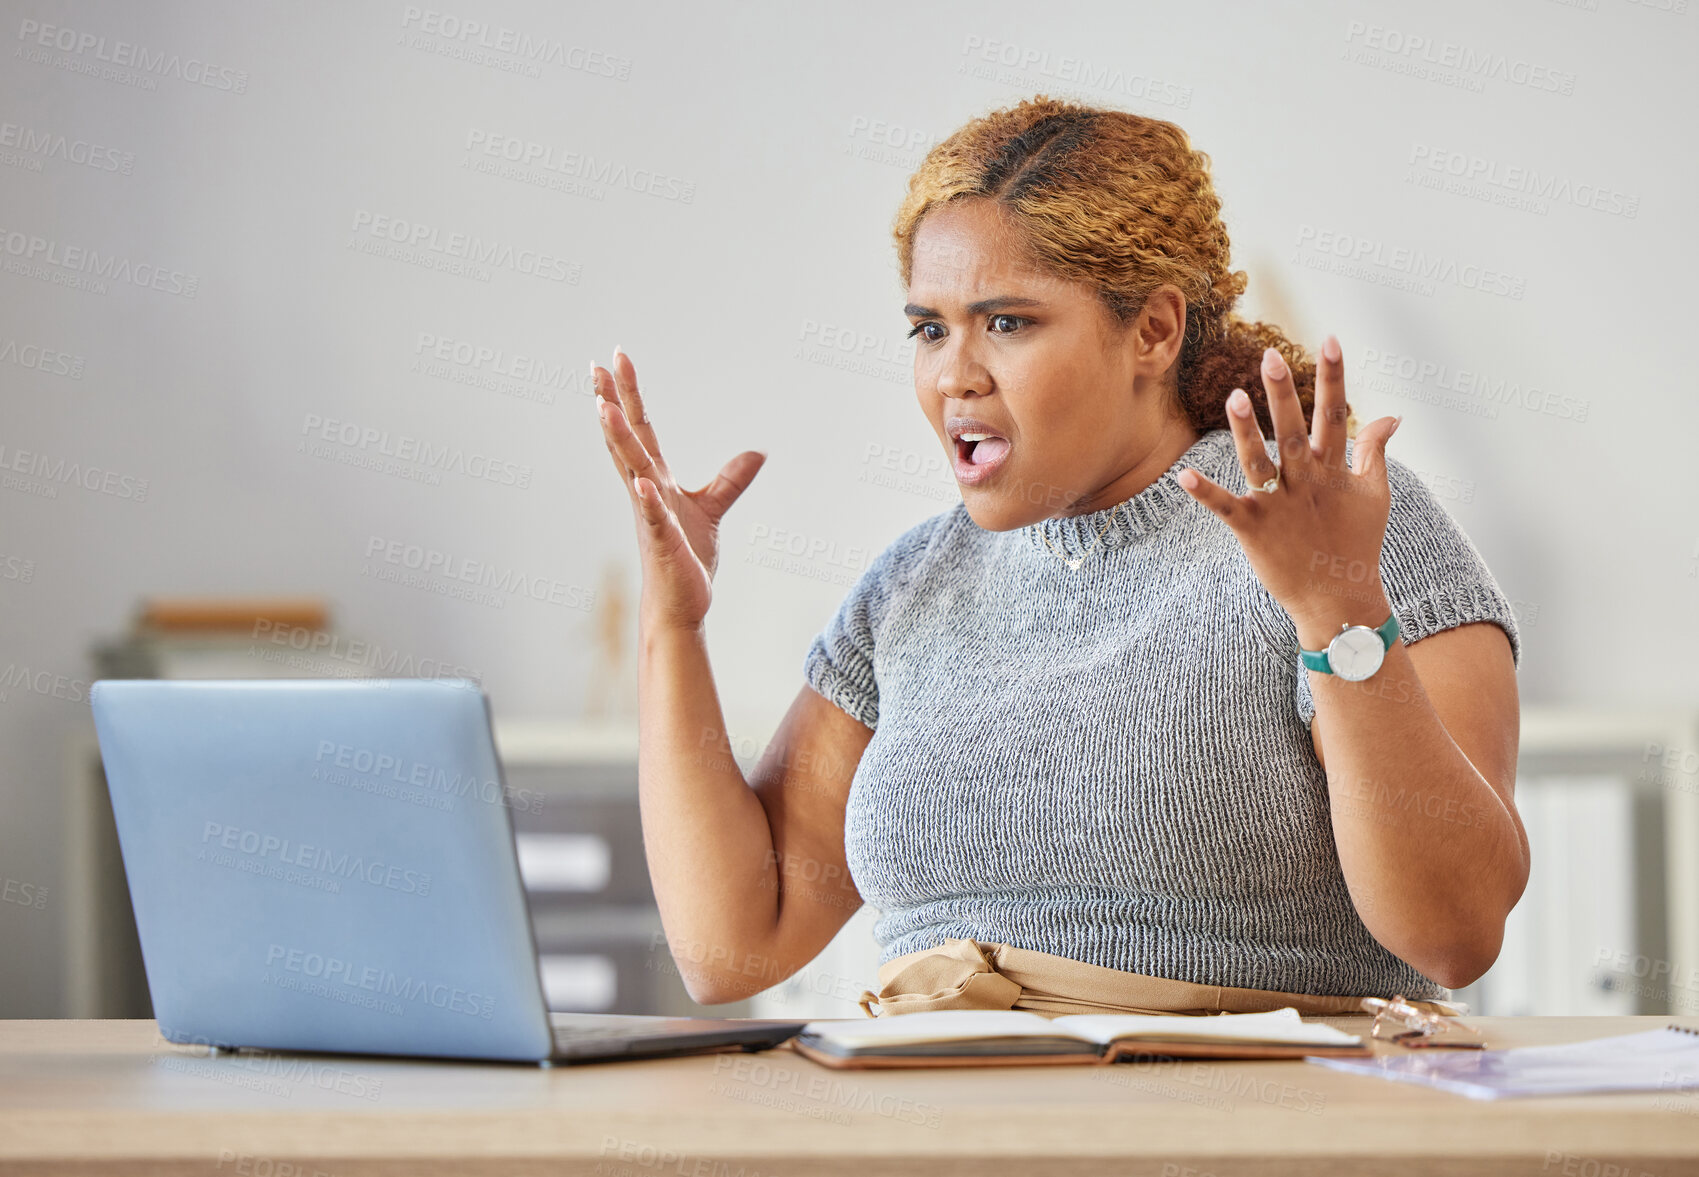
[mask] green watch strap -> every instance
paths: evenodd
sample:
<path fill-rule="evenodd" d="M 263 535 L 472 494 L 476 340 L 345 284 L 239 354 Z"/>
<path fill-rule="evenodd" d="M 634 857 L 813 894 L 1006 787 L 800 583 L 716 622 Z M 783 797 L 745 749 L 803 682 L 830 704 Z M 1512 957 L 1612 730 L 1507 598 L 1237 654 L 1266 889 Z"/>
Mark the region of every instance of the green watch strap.
<path fill-rule="evenodd" d="M 1396 613 L 1392 612 L 1384 623 L 1376 629 L 1383 641 L 1385 648 L 1389 649 L 1392 644 L 1399 636 L 1401 629 L 1396 617 Z"/>
<path fill-rule="evenodd" d="M 1329 660 L 1327 648 L 1317 651 L 1300 649 L 1301 662 L 1306 668 L 1329 674 L 1333 673 Z M 1399 636 L 1400 630 L 1395 611 L 1374 631 L 1382 638 L 1384 648 L 1389 649 L 1394 640 Z"/>

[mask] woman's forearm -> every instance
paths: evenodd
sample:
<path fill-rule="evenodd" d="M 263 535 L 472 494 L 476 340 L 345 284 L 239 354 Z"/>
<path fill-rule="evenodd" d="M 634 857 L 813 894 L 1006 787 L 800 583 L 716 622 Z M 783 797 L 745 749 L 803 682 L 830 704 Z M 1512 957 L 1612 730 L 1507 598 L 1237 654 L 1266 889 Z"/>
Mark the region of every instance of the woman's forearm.
<path fill-rule="evenodd" d="M 1508 805 L 1452 738 L 1429 698 L 1403 641 L 1394 641 L 1378 671 L 1361 683 L 1307 670 L 1321 730 L 1334 833 L 1343 873 L 1363 922 L 1383 945 L 1427 976 L 1451 988 L 1471 983 L 1492 963 L 1502 942 L 1504 920 L 1525 886 L 1529 866 L 1517 820 Z M 1332 618 L 1331 629 L 1299 622 L 1298 636 L 1305 649 L 1322 649 L 1343 620 L 1374 627 L 1392 610 L 1381 591 L 1347 608 L 1358 615 Z"/>
<path fill-rule="evenodd" d="M 700 1001 L 718 1001 L 731 989 L 748 989 L 751 968 L 769 973 L 779 894 L 768 816 L 733 757 L 701 629 L 680 629 L 644 623 L 639 644 L 639 793 L 645 850 L 656 899 L 672 953 L 690 992 Z M 775 974 L 765 984 L 783 979 Z"/>

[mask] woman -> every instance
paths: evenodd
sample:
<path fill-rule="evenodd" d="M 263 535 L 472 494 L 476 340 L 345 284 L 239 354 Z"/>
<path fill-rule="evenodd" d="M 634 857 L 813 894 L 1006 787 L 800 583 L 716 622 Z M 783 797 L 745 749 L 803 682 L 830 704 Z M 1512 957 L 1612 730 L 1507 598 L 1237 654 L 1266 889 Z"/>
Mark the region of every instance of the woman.
<path fill-rule="evenodd" d="M 1509 604 L 1471 542 L 1409 468 L 1384 453 L 1398 419 L 1380 417 L 1352 434 L 1339 341 L 1329 336 L 1314 363 L 1274 328 L 1231 316 L 1247 276 L 1233 270 L 1206 157 L 1168 122 L 1039 97 L 972 121 L 928 153 L 894 223 L 921 410 L 952 460 L 964 502 L 908 529 L 870 564 L 806 655 L 803 687 L 747 783 L 731 758 L 703 639 L 720 520 L 765 460 L 743 452 L 701 491 L 682 491 L 663 459 L 628 356 L 594 372 L 607 446 L 634 502 L 642 560 L 640 796 L 650 869 L 669 944 L 697 1001 L 733 1001 L 777 983 L 812 959 L 865 899 L 880 910 L 880 1013 L 964 1005 L 1203 1012 L 1296 1004 L 1305 1013 L 1347 1012 L 1366 994 L 1438 1002 L 1488 969 L 1528 876 L 1528 843 L 1514 806 L 1519 638 Z"/>

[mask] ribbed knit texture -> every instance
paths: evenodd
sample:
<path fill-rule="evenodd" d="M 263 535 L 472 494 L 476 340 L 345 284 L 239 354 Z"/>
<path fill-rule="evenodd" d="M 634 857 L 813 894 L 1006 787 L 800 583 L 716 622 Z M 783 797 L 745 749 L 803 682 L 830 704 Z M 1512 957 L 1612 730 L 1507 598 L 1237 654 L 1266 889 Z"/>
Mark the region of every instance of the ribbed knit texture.
<path fill-rule="evenodd" d="M 883 961 L 958 936 L 1014 945 L 1116 969 L 1199 983 L 1311 993 L 1445 998 L 1449 993 L 1373 940 L 1348 895 L 1330 825 L 1327 785 L 1307 728 L 1314 707 L 1292 620 L 1260 583 L 1232 531 L 1178 485 L 1176 472 L 1192 465 L 1235 494 L 1247 489 L 1230 430 L 1209 430 L 1149 487 L 1116 507 L 999 533 L 980 528 L 960 503 L 906 530 L 867 567 L 805 656 L 805 681 L 874 732 L 854 775 L 845 822 L 847 861 L 862 898 L 882 914 L 874 927 Z M 1464 622 L 1493 621 L 1506 630 L 1518 666 L 1521 645 L 1510 605 L 1472 542 L 1410 468 L 1389 457 L 1390 513 L 1380 572 L 1407 644 Z M 1085 561 L 1071 571 L 1050 549 Z"/>

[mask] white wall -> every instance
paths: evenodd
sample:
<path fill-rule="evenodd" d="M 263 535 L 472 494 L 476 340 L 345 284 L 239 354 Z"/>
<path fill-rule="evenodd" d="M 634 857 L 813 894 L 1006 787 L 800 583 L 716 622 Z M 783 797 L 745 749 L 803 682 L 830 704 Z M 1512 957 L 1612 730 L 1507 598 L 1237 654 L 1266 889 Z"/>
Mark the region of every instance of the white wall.
<path fill-rule="evenodd" d="M 1390 451 L 1423 472 L 1482 550 L 1523 616 L 1525 701 L 1694 704 L 1699 543 L 1691 362 L 1695 59 L 1699 22 L 1690 0 L 1462 3 L 948 5 L 563 5 L 527 0 L 416 11 L 401 3 L 6 3 L 0 7 L 0 441 L 0 446 L 116 473 L 115 494 L 57 483 L 52 498 L 0 485 L 0 666 L 37 675 L 0 702 L 0 877 L 48 889 L 44 908 L 0 901 L 0 1017 L 58 1012 L 60 748 L 88 710 L 40 671 L 86 681 L 89 642 L 120 629 L 140 593 L 325 592 L 347 630 L 392 648 L 475 668 L 504 715 L 579 715 L 594 636 L 585 610 L 516 598 L 498 608 L 378 580 L 364 554 L 374 537 L 420 545 L 592 591 L 612 561 L 636 577 L 632 515 L 602 446 L 583 372 L 619 343 L 633 356 L 670 458 L 693 487 L 744 447 L 769 450 L 767 467 L 729 518 L 710 631 L 719 688 L 734 731 L 763 740 L 800 686 L 803 651 L 870 553 L 956 497 L 945 474 L 895 489 L 861 479 L 936 449 L 911 397 L 889 222 L 923 147 L 977 113 L 1039 91 L 1072 92 L 1181 123 L 1212 159 L 1250 303 L 1312 348 L 1331 330 L 1345 345 L 1359 417 L 1407 414 Z M 530 471 L 525 489 L 449 474 L 434 486 L 301 452 L 310 415 L 447 444 Z M 360 252 L 362 212 L 540 251 L 568 282 L 497 266 L 471 277 Z M 425 334 L 538 358 L 566 372 L 552 404 L 414 371 Z M 499 134 L 609 166 L 621 180 L 560 191 L 478 171 L 469 141 Z M 20 257 L 33 237 L 194 278 L 193 297 L 116 279 L 98 291 L 65 285 L 67 270 Z M 422 29 L 440 17 L 485 19 L 567 59 L 534 66 Z M 1493 171 L 1479 198 L 1418 184 L 1449 152 Z M 122 41 L 210 71 L 211 85 L 109 64 Z M 831 549 L 786 571 L 745 562 L 781 531 Z M 1438 258 L 1449 273 L 1412 292 L 1374 254 Z M 100 148 L 93 166 L 25 149 L 21 137 L 46 135 Z M 1447 392 L 1465 373 L 1524 392 L 1521 404 Z M 1317 243 L 1343 234 L 1372 252 L 1349 274 Z M 1422 75 L 1424 58 L 1481 65 L 1461 86 Z M 1446 375 L 1405 381 L 1364 363 L 1372 351 L 1388 364 L 1442 365 Z M 68 353 L 75 377 L 25 367 L 27 347 Z M 860 363 L 830 349 L 826 330 L 872 341 Z M 37 25 L 71 30 L 69 53 L 39 46 Z"/>

